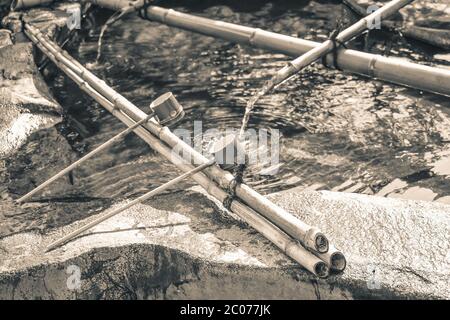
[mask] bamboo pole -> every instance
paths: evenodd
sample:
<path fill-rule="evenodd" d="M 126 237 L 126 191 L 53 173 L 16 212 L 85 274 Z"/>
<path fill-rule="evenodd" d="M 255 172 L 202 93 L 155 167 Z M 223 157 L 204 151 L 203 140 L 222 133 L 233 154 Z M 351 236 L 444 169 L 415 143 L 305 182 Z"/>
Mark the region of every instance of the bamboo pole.
<path fill-rule="evenodd" d="M 148 121 L 156 114 L 152 112 L 152 113 L 143 119 L 135 123 L 131 126 L 116 135 L 87 154 L 81 158 L 65 168 L 32 190 L 22 197 L 17 200 L 18 203 L 21 203 L 27 200 L 37 193 L 42 190 L 61 177 L 78 167 L 86 161 L 114 144 L 143 124 Z"/>
<path fill-rule="evenodd" d="M 319 43 L 263 30 L 205 18 L 155 6 L 149 6 L 143 15 L 150 20 L 198 33 L 277 52 L 292 56 L 298 56 L 320 45 Z M 450 96 L 450 70 L 422 65 L 402 59 L 382 56 L 349 49 L 340 48 L 337 55 L 337 63 L 342 70 L 368 77 L 377 79 L 433 93 Z M 327 66 L 333 66 L 333 54 L 327 54 L 326 59 Z M 107 3 L 102 3 L 102 7 L 109 8 Z"/>
<path fill-rule="evenodd" d="M 334 42 L 332 40 L 328 40 L 295 59 L 291 61 L 284 67 L 278 71 L 270 81 L 271 86 L 275 86 L 288 79 L 333 50 L 334 46 Z M 364 17 L 354 24 L 338 34 L 335 41 L 339 43 L 344 43 L 363 32 L 365 30 L 371 25 L 373 21 L 381 20 L 397 12 L 402 8 L 415 0 L 392 0 L 381 8 L 375 11 L 366 17 Z"/>
<path fill-rule="evenodd" d="M 65 236 L 53 242 L 47 246 L 46 251 L 47 252 L 71 240 L 80 234 L 88 230 L 106 220 L 111 218 L 135 205 L 143 202 L 157 195 L 196 173 L 200 172 L 206 168 L 213 165 L 216 162 L 210 161 L 191 170 L 150 191 L 123 206 L 103 215 L 92 221 L 77 229 Z"/>
<path fill-rule="evenodd" d="M 236 195 L 240 198 L 248 205 L 264 216 L 278 226 L 288 234 L 298 240 L 309 249 L 323 253 L 327 252 L 328 248 L 328 239 L 320 230 L 305 223 L 274 204 L 261 195 L 244 184 L 239 184 L 236 188 Z M 61 49 L 37 29 L 27 23 L 25 28 L 51 53 L 56 57 L 64 64 L 68 66 L 87 83 L 135 121 L 138 121 L 145 117 L 145 113 L 121 95 L 111 88 L 102 80 L 98 78 L 70 56 L 67 52 Z M 209 160 L 193 149 L 171 132 L 169 128 L 160 126 L 154 121 L 150 121 L 144 125 L 150 132 L 176 150 L 183 151 L 183 154 L 189 156 L 189 160 L 195 164 L 203 164 Z M 209 177 L 218 183 L 224 189 L 228 188 L 234 177 L 228 172 L 221 169 L 216 165 L 205 170 Z"/>
<path fill-rule="evenodd" d="M 306 269 L 321 278 L 328 276 L 329 269 L 326 263 L 301 246 L 297 241 L 293 239 L 267 219 L 263 217 L 246 205 L 234 199 L 231 204 L 231 211 L 235 213 L 257 231 L 273 243 L 283 252 L 301 265 Z M 129 126 L 135 122 L 126 113 L 115 107 L 115 105 L 98 92 L 71 69 L 65 65 L 44 46 L 41 43 L 31 32 L 25 31 L 27 35 L 37 46 L 46 55 L 70 78 L 85 92 L 120 120 Z M 136 134 L 149 144 L 150 148 L 151 147 L 173 163 L 180 169 L 185 172 L 193 169 L 192 164 L 188 164 L 186 160 L 174 155 L 171 149 L 159 139 L 152 134 L 142 126 L 136 129 Z M 197 183 L 205 189 L 208 193 L 222 203 L 228 195 L 224 190 L 218 187 L 216 183 L 203 173 L 196 173 L 192 177 Z"/>

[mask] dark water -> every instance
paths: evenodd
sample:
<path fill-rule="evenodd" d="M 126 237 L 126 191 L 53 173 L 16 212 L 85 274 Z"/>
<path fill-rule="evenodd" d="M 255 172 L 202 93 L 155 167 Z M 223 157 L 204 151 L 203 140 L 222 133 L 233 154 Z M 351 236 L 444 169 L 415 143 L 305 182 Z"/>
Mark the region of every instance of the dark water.
<path fill-rule="evenodd" d="M 249 128 L 273 128 L 281 131 L 280 167 L 277 174 L 270 175 L 259 167 L 249 167 L 245 180 L 257 190 L 266 193 L 298 186 L 369 193 L 406 192 L 405 197 L 431 200 L 450 195 L 450 147 L 450 104 L 449 99 L 324 68 L 316 64 L 259 101 L 249 121 Z M 172 91 L 187 111 L 187 115 L 177 127 L 192 130 L 194 121 L 202 121 L 203 129 L 239 129 L 247 100 L 258 91 L 264 82 L 289 59 L 285 56 L 234 44 L 150 22 L 131 16 L 117 23 L 106 32 L 101 63 L 95 64 L 100 22 L 108 18 L 96 12 L 97 25 L 90 30 L 79 47 L 71 50 L 72 54 L 95 73 L 145 111 L 152 100 L 162 93 Z M 130 135 L 125 142 L 105 152 L 76 173 L 79 189 L 85 196 L 125 197 L 163 182 L 177 173 L 164 159 L 156 155 L 138 138 Z M 174 7 L 178 10 L 318 41 L 323 41 L 331 31 L 342 12 L 339 4 L 307 1 L 269 3 L 263 1 L 254 6 L 218 6 L 208 2 L 196 7 Z M 69 127 L 63 130 L 69 136 L 75 149 L 82 152 L 91 149 L 124 127 L 120 123 L 78 90 L 70 81 L 59 75 L 51 84 L 58 101 L 66 108 Z M 371 52 L 382 53 L 390 48 L 388 55 L 404 57 L 422 63 L 450 68 L 450 56 L 426 46 L 383 33 L 372 35 L 369 44 Z M 358 38 L 351 46 L 361 50 L 367 45 Z"/>

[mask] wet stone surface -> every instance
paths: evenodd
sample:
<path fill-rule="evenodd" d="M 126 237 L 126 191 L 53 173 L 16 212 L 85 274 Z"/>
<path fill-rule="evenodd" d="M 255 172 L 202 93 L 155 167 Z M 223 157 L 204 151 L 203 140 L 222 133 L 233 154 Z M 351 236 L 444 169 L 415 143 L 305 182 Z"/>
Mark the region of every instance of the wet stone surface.
<path fill-rule="evenodd" d="M 66 224 L 99 211 L 112 200 L 98 197 L 85 198 L 81 192 L 74 192 L 74 174 L 55 183 L 56 193 L 50 189 L 43 192 L 39 202 L 19 206 L 12 201 L 24 194 L 79 157 L 60 130 L 63 110 L 51 95 L 49 90 L 36 66 L 32 45 L 22 36 L 0 29 L 0 106 L 2 113 L 0 120 L 0 217 L 2 221 L 0 225 L 0 237 L 31 230 L 44 231 L 49 228 Z M 54 37 L 64 33 L 65 21 L 46 11 L 41 9 L 29 12 L 28 20 L 38 19 L 41 27 Z M 4 24 L 13 24 L 20 18 L 14 13 L 3 20 Z M 51 19 L 52 23 L 45 23 L 46 19 Z"/>
<path fill-rule="evenodd" d="M 448 206 L 436 204 L 330 193 L 294 190 L 272 198 L 299 216 L 324 229 L 349 258 L 348 272 L 324 281 L 313 279 L 252 229 L 232 218 L 199 192 L 186 191 L 192 183 L 187 181 L 169 192 L 96 228 L 93 233 L 48 255 L 42 253 L 46 244 L 105 210 L 143 193 L 176 176 L 178 172 L 133 135 L 59 181 L 36 198 L 37 202 L 18 206 L 12 201 L 124 128 L 120 123 L 87 98 L 50 65 L 43 74 L 59 104 L 53 98 L 34 65 L 31 45 L 18 36 L 14 45 L 8 33 L 0 30 L 0 106 L 5 115 L 1 120 L 0 204 L 0 298 L 233 298 L 267 298 L 373 298 L 402 297 L 449 298 L 448 286 Z M 297 185 L 395 197 L 448 201 L 449 116 L 447 99 L 328 70 L 317 65 L 261 103 L 251 121 L 251 127 L 273 127 L 282 130 L 281 172 L 278 176 L 258 175 L 260 168 L 250 168 L 246 181 L 263 192 L 277 191 Z M 191 129 L 195 120 L 203 120 L 204 128 L 238 126 L 247 99 L 269 75 L 285 62 L 287 57 L 235 45 L 129 17 L 108 31 L 101 65 L 94 64 L 100 18 L 97 12 L 91 19 L 92 26 L 85 41 L 71 49 L 71 53 L 146 111 L 151 100 L 165 90 L 172 90 L 189 113 L 180 127 Z M 330 18 L 336 18 L 335 4 L 306 1 L 299 9 L 280 7 L 266 3 L 255 10 L 221 6 L 177 9 L 320 41 L 331 29 Z M 397 45 L 390 53 L 441 67 L 450 67 L 446 53 L 413 44 Z M 67 288 L 67 268 L 71 265 L 80 266 L 84 282 L 80 290 L 72 291 Z M 40 22 L 54 36 L 64 39 L 64 14 L 59 12 L 56 25 Z M 30 18 L 56 17 L 44 9 L 31 10 Z M 379 53 L 385 47 L 377 42 L 372 50 Z M 316 212 L 298 210 L 303 207 L 316 208 Z M 444 247 L 434 249 L 436 237 Z M 367 221 L 375 231 L 369 235 Z M 392 234 L 399 241 L 391 243 Z M 312 21 L 319 27 L 310 29 Z"/>

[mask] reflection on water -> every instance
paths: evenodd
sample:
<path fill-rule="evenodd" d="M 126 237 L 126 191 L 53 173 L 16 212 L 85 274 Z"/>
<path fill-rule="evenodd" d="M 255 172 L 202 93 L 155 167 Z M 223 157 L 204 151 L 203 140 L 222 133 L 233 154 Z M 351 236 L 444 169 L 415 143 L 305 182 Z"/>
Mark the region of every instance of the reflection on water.
<path fill-rule="evenodd" d="M 328 69 L 317 63 L 272 93 L 261 98 L 253 111 L 248 128 L 277 128 L 282 133 L 280 163 L 276 168 L 249 168 L 245 180 L 259 190 L 265 193 L 300 185 L 342 191 L 426 199 L 431 200 L 450 195 L 449 175 L 450 171 L 450 104 L 448 99 Z M 116 89 L 147 112 L 151 101 L 163 92 L 172 91 L 185 108 L 187 115 L 178 127 L 193 130 L 193 121 L 201 121 L 204 129 L 239 129 L 247 100 L 289 59 L 282 55 L 238 45 L 146 21 L 130 16 L 110 27 L 105 36 L 100 64 L 95 64 L 99 26 L 90 32 L 85 40 L 73 54 Z M 128 137 L 125 144 L 119 145 L 104 153 L 88 167 L 77 173 L 83 192 L 90 196 L 125 196 L 167 180 L 176 173 L 162 158 L 151 153 L 144 143 L 134 137 Z M 299 4 L 280 3 L 276 5 L 264 2 L 252 8 L 231 8 L 223 6 L 205 6 L 201 8 L 174 8 L 179 10 L 310 39 L 323 41 L 333 28 L 336 17 L 340 15 L 340 6 L 336 4 L 303 1 Z M 59 102 L 67 108 L 71 125 L 77 129 L 75 134 L 76 147 L 92 149 L 123 127 L 116 120 L 79 92 L 70 81 L 58 76 L 53 84 Z M 412 44 L 395 38 L 390 54 L 429 64 L 450 67 L 448 55 L 416 43 Z M 383 34 L 375 35 L 372 52 L 383 53 L 390 38 Z M 365 46 L 359 39 L 354 45 L 360 50 Z M 278 169 L 277 175 L 271 175 L 274 169 Z"/>

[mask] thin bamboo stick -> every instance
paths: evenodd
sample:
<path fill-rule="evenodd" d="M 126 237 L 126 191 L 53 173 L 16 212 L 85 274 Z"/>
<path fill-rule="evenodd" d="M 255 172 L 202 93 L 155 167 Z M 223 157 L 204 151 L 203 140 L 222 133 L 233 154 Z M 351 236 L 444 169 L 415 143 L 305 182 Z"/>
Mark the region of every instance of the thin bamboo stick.
<path fill-rule="evenodd" d="M 305 223 L 274 204 L 261 195 L 244 184 L 239 184 L 236 188 L 236 193 L 244 202 L 278 226 L 288 234 L 298 240 L 309 249 L 323 253 L 328 250 L 328 239 L 320 230 Z M 67 53 L 42 34 L 39 30 L 26 23 L 26 28 L 44 47 L 64 64 L 68 66 L 88 84 L 119 108 L 136 122 L 145 117 L 145 113 L 138 108 L 121 95 L 111 88 L 102 80 L 98 78 L 84 67 Z M 188 155 L 191 162 L 195 164 L 202 164 L 208 161 L 208 159 L 193 149 L 171 132 L 169 128 L 160 126 L 154 121 L 149 121 L 145 126 L 150 132 L 162 140 L 176 150 L 183 151 L 183 155 Z M 218 166 L 213 166 L 205 170 L 209 177 L 219 183 L 222 188 L 227 188 L 233 179 L 232 174 L 219 168 Z"/>
<path fill-rule="evenodd" d="M 333 50 L 334 46 L 334 42 L 331 40 L 327 40 L 318 46 L 295 59 L 291 61 L 284 67 L 276 73 L 274 77 L 270 81 L 271 85 L 275 86 L 288 79 L 308 66 Z M 345 43 L 365 30 L 375 21 L 383 19 L 397 12 L 402 8 L 415 0 L 392 0 L 381 8 L 375 11 L 366 17 L 361 18 L 358 22 L 347 28 L 338 34 L 336 38 L 336 42 L 341 43 Z"/>
<path fill-rule="evenodd" d="M 325 262 L 321 260 L 303 247 L 272 223 L 244 204 L 236 200 L 231 203 L 231 211 L 235 213 L 261 234 L 273 243 L 283 252 L 301 265 L 306 269 L 319 277 L 326 277 L 329 270 Z M 26 31 L 27 36 L 36 44 L 38 48 L 42 51 L 85 92 L 93 98 L 101 105 L 129 127 L 134 121 L 130 117 L 119 109 L 111 102 L 98 92 L 72 70 L 65 65 L 35 38 L 32 33 Z M 148 131 L 141 126 L 136 129 L 136 134 L 149 144 L 151 147 L 173 163 L 179 168 L 185 172 L 193 169 L 192 164 L 188 164 L 186 160 L 174 155 L 169 147 Z M 203 173 L 196 173 L 192 177 L 195 181 L 220 202 L 223 202 L 228 195 L 225 191 L 218 187 L 216 183 Z"/>
<path fill-rule="evenodd" d="M 37 193 L 42 190 L 61 177 L 78 167 L 86 161 L 114 144 L 143 124 L 148 121 L 156 114 L 152 112 L 152 113 L 143 119 L 135 123 L 131 126 L 116 135 L 84 156 L 70 165 L 65 168 L 38 186 L 22 197 L 17 200 L 18 203 L 21 203 L 27 200 Z"/>
<path fill-rule="evenodd" d="M 263 30 L 205 18 L 155 6 L 149 6 L 144 15 L 150 20 L 209 36 L 216 37 L 293 56 L 298 56 L 320 45 L 319 43 Z M 337 63 L 342 70 L 368 77 L 378 79 L 397 84 L 443 95 L 450 96 L 450 70 L 413 63 L 406 60 L 367 53 L 354 50 L 341 48 L 337 55 Z M 328 66 L 333 66 L 333 54 L 327 54 L 326 61 Z M 109 8 L 106 4 L 102 4 L 105 8 Z"/>
<path fill-rule="evenodd" d="M 77 236 L 82 233 L 88 230 L 106 220 L 130 208 L 135 205 L 143 202 L 157 195 L 196 173 L 201 171 L 215 163 L 214 161 L 211 161 L 191 170 L 150 191 L 123 206 L 103 215 L 92 221 L 77 229 L 65 236 L 53 242 L 47 246 L 46 250 L 47 252 L 69 241 Z"/>

